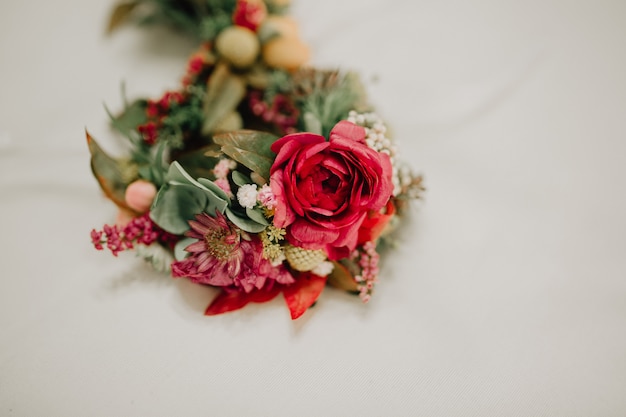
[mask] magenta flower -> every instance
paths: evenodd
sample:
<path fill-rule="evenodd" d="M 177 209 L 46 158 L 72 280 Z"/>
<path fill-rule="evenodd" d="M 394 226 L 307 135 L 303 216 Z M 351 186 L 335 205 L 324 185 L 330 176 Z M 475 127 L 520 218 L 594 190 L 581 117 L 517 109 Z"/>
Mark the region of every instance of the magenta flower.
<path fill-rule="evenodd" d="M 377 212 L 386 205 L 393 192 L 392 167 L 389 155 L 377 152 L 366 145 L 364 128 L 342 120 L 331 130 L 328 142 L 323 136 L 311 133 L 297 133 L 285 136 L 273 143 L 270 148 L 278 154 L 271 168 L 270 185 L 278 204 L 275 210 L 274 226 L 287 229 L 287 239 L 292 245 L 308 249 L 325 249 L 330 260 L 337 260 L 347 257 L 357 247 L 359 230 L 369 211 Z"/>
<path fill-rule="evenodd" d="M 216 286 L 234 286 L 248 293 L 255 289 L 262 289 L 268 278 L 273 279 L 280 283 L 287 284 L 294 281 L 293 277 L 283 266 L 272 267 L 269 261 L 262 256 L 263 248 L 262 242 L 256 236 L 248 234 L 227 221 L 223 214 L 217 212 L 214 218 L 205 213 L 196 215 L 196 220 L 189 221 L 191 228 L 185 235 L 198 240 L 185 248 L 190 254 L 186 259 L 172 263 L 172 276 L 177 277 L 187 277 L 196 283 L 206 284 Z"/>

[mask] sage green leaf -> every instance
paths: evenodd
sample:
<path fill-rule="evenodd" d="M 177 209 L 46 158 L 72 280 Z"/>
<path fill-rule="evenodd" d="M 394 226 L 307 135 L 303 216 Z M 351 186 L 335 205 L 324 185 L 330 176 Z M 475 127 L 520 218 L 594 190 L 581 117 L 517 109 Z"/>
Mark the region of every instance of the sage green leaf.
<path fill-rule="evenodd" d="M 228 196 L 216 185 L 209 180 L 203 179 L 203 183 L 200 182 L 192 178 L 176 160 L 170 166 L 166 179 L 170 185 L 181 185 L 185 184 L 193 186 L 203 191 L 207 198 L 207 205 L 204 210 L 206 212 L 210 215 L 214 216 L 216 209 L 223 213 L 229 202 Z"/>
<path fill-rule="evenodd" d="M 127 205 L 125 201 L 125 192 L 128 185 L 138 178 L 137 166 L 128 160 L 109 156 L 99 145 L 87 131 L 86 136 L 88 146 L 91 156 L 91 168 L 93 173 L 105 195 L 109 198 L 119 207 L 133 211 Z"/>
<path fill-rule="evenodd" d="M 310 112 L 306 112 L 303 117 L 304 121 L 304 129 L 305 131 L 321 135 L 322 133 L 322 124 L 318 118 L 314 114 Z"/>
<path fill-rule="evenodd" d="M 217 124 L 228 115 L 235 110 L 245 95 L 246 91 L 246 82 L 242 77 L 232 74 L 226 64 L 218 64 L 215 69 L 210 78 L 207 87 L 207 93 L 203 103 L 204 121 L 202 129 L 202 133 L 206 135 L 212 133 Z"/>
<path fill-rule="evenodd" d="M 262 231 L 266 228 L 266 225 L 260 224 L 249 218 L 239 217 L 238 215 L 228 208 L 224 211 L 226 215 L 230 221 L 241 229 L 247 232 L 252 233 L 258 233 Z"/>
<path fill-rule="evenodd" d="M 196 239 L 190 238 L 187 237 L 182 239 L 178 242 L 177 243 L 174 248 L 174 256 L 177 261 L 179 261 L 184 260 L 188 253 L 188 252 L 185 251 L 185 248 L 196 241 Z"/>
<path fill-rule="evenodd" d="M 270 170 L 275 158 L 275 154 L 270 147 L 278 138 L 270 133 L 247 130 L 238 130 L 240 131 L 229 132 L 213 136 L 214 142 L 222 146 L 222 152 L 251 170 L 266 180 L 269 178 Z"/>
<path fill-rule="evenodd" d="M 210 190 L 215 194 L 222 199 L 226 201 L 230 200 L 228 196 L 224 190 L 223 190 L 212 181 L 208 179 L 204 178 L 198 178 L 198 182 Z"/>
<path fill-rule="evenodd" d="M 146 113 L 147 101 L 139 99 L 129 104 L 119 116 L 115 116 L 104 106 L 111 119 L 111 123 L 114 128 L 124 135 L 127 136 L 139 126 L 146 123 L 148 121 Z"/>
<path fill-rule="evenodd" d="M 238 171 L 233 171 L 232 173 L 232 177 L 233 181 L 236 185 L 240 187 L 247 184 L 251 184 L 252 183 L 251 179 L 247 176 Z"/>
<path fill-rule="evenodd" d="M 246 214 L 249 218 L 257 223 L 265 225 L 269 225 L 269 223 L 263 214 L 261 209 L 256 209 L 246 208 Z"/>
<path fill-rule="evenodd" d="M 151 219 L 160 227 L 168 232 L 179 235 L 185 233 L 189 228 L 188 221 L 194 219 L 195 215 L 203 212 L 210 202 L 208 196 L 203 190 L 191 185 L 166 183 L 159 191 L 153 203 L 150 213 Z"/>

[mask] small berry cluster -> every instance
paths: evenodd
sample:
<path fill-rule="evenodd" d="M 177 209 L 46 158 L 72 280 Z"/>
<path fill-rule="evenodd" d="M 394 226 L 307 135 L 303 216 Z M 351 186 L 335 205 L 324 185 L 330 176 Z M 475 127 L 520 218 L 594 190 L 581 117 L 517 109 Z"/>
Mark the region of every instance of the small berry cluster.
<path fill-rule="evenodd" d="M 370 299 L 373 291 L 374 285 L 377 281 L 379 270 L 378 266 L 379 260 L 379 255 L 376 251 L 376 244 L 370 241 L 365 243 L 364 245 L 353 252 L 352 259 L 356 261 L 362 272 L 354 277 L 357 282 L 357 287 L 360 297 L 364 303 L 368 302 Z"/>
<path fill-rule="evenodd" d="M 117 256 L 119 252 L 126 250 L 133 249 L 135 244 L 142 244 L 147 246 L 159 241 L 171 245 L 177 241 L 177 237 L 166 232 L 159 228 L 150 218 L 148 212 L 144 215 L 134 218 L 126 225 L 122 227 L 118 225 L 111 225 L 105 224 L 100 232 L 94 228 L 91 232 L 91 239 L 96 250 L 104 250 L 104 243 L 114 256 Z"/>
<path fill-rule="evenodd" d="M 249 105 L 254 115 L 260 117 L 267 123 L 271 123 L 283 134 L 296 133 L 296 126 L 298 121 L 299 111 L 289 98 L 282 94 L 275 94 L 270 103 L 264 101 L 260 91 L 254 91 L 249 94 Z"/>

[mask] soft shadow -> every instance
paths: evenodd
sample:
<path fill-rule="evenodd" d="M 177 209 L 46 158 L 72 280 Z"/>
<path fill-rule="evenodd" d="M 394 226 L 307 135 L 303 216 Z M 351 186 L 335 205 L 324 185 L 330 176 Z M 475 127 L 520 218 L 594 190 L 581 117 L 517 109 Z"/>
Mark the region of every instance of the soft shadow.
<path fill-rule="evenodd" d="M 172 280 L 170 276 L 163 272 L 159 272 L 151 268 L 147 262 L 140 259 L 135 259 L 132 265 L 110 279 L 106 280 L 104 286 L 111 291 L 115 291 L 124 290 L 135 285 L 148 285 L 152 287 L 163 287 L 172 285 Z"/>

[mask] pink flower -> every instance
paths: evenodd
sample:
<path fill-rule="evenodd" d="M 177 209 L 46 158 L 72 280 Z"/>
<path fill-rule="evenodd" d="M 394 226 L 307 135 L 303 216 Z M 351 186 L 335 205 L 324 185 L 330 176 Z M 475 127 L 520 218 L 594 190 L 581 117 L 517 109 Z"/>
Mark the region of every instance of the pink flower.
<path fill-rule="evenodd" d="M 291 244 L 308 249 L 325 249 L 330 259 L 336 260 L 348 256 L 356 247 L 359 229 L 369 210 L 377 211 L 384 207 L 393 192 L 391 160 L 388 155 L 374 151 L 366 145 L 364 128 L 343 120 L 332 129 L 329 142 L 322 136 L 310 133 L 299 133 L 288 135 L 276 141 L 271 148 L 277 155 L 271 169 L 270 185 L 278 203 L 275 211 L 274 226 L 287 229 L 287 239 Z"/>
<path fill-rule="evenodd" d="M 276 199 L 272 190 L 271 191 L 271 187 L 266 184 L 261 187 L 258 193 L 258 199 L 262 205 L 271 210 L 275 208 L 277 204 Z"/>
<path fill-rule="evenodd" d="M 225 192 L 229 197 L 233 195 L 231 190 L 229 181 L 225 178 L 219 178 L 214 181 L 214 182 L 217 186 Z"/>
<path fill-rule="evenodd" d="M 204 213 L 197 215 L 195 221 L 190 221 L 191 230 L 185 235 L 198 240 L 184 249 L 191 254 L 186 259 L 172 263 L 172 276 L 177 277 L 187 277 L 196 283 L 227 287 L 233 286 L 248 293 L 255 289 L 261 289 L 268 279 L 273 279 L 280 283 L 290 283 L 294 281 L 290 273 L 282 266 L 278 268 L 273 267 L 268 260 L 262 257 L 263 245 L 259 239 L 242 231 L 227 221 L 226 217 L 217 211 L 214 218 Z"/>

